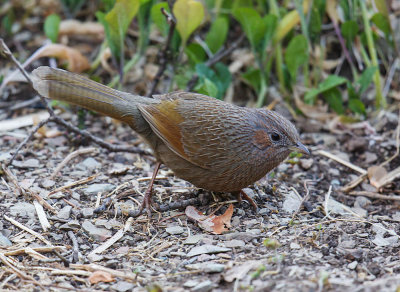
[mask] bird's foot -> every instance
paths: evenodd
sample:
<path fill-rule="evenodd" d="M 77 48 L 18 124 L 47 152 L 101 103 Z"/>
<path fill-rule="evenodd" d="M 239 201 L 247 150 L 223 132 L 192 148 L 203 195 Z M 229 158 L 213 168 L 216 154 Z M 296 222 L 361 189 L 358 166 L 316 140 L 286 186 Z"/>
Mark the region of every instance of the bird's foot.
<path fill-rule="evenodd" d="M 139 210 L 139 213 L 140 215 L 145 208 L 148 215 L 149 218 L 151 218 L 151 216 L 153 204 L 151 196 L 152 196 L 152 188 L 149 187 L 146 191 L 146 192 L 143 199 L 142 203 Z"/>
<path fill-rule="evenodd" d="M 146 191 L 141 205 L 139 211 L 139 216 L 141 213 L 145 207 L 149 218 L 151 218 L 152 206 L 154 206 L 151 196 L 152 196 L 152 190 L 155 179 L 161 164 L 161 163 L 158 162 L 156 165 L 155 169 L 154 169 L 152 177 L 148 187 Z"/>
<path fill-rule="evenodd" d="M 242 200 L 246 200 L 254 209 L 257 213 L 258 210 L 258 207 L 252 198 L 251 198 L 247 195 L 245 191 L 241 190 L 240 191 L 235 193 L 237 201 L 240 203 Z"/>

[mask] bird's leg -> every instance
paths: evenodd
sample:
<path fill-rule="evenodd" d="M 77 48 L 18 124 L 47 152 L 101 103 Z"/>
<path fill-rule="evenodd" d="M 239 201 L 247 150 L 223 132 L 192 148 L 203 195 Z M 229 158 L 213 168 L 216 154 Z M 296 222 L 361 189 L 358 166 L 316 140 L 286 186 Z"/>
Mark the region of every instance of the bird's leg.
<path fill-rule="evenodd" d="M 248 196 L 245 192 L 246 191 L 241 190 L 233 193 L 236 197 L 237 201 L 240 203 L 243 199 L 249 202 L 250 206 L 251 205 L 257 212 L 258 208 L 256 204 L 253 199 Z"/>
<path fill-rule="evenodd" d="M 146 208 L 149 219 L 151 216 L 151 212 L 152 200 L 151 195 L 152 197 L 152 190 L 154 182 L 159 170 L 161 163 L 159 162 L 158 161 L 153 172 L 152 177 L 144 196 L 143 201 L 141 205 L 139 211 L 139 213 L 140 215 L 144 208 Z"/>

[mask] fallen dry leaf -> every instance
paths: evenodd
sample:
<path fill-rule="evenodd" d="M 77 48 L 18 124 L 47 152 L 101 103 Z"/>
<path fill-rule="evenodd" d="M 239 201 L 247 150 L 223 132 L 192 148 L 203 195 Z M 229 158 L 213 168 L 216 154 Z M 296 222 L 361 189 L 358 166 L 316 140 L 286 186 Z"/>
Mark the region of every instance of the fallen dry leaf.
<path fill-rule="evenodd" d="M 337 115 L 332 113 L 328 113 L 328 106 L 327 104 L 323 105 L 310 105 L 303 102 L 297 94 L 294 94 L 295 103 L 297 107 L 301 110 L 306 117 L 318 120 L 324 122 L 330 120 L 331 120 Z"/>
<path fill-rule="evenodd" d="M 228 282 L 232 282 L 236 279 L 240 280 L 244 278 L 249 272 L 251 270 L 256 268 L 261 265 L 263 265 L 261 261 L 260 261 L 253 260 L 245 262 L 239 263 L 238 264 L 227 271 L 225 273 L 223 276 L 225 281 Z"/>
<path fill-rule="evenodd" d="M 54 57 L 63 61 L 67 62 L 67 69 L 72 72 L 79 73 L 86 70 L 90 68 L 90 65 L 86 57 L 82 55 L 79 51 L 73 48 L 64 45 L 58 44 L 49 44 L 41 49 L 36 56 L 35 60 L 42 57 Z"/>
<path fill-rule="evenodd" d="M 65 20 L 61 21 L 59 29 L 59 35 L 79 35 L 87 37 L 87 36 L 102 40 L 104 39 L 104 28 L 102 24 L 97 22 L 82 22 L 77 20 L 71 19 L 67 19 L 69 20 Z"/>
<path fill-rule="evenodd" d="M 202 229 L 215 234 L 221 234 L 226 231 L 231 227 L 230 221 L 233 213 L 233 206 L 231 203 L 225 212 L 225 213 L 219 216 L 214 215 L 208 216 L 204 215 L 193 206 L 188 206 L 185 210 L 185 214 L 191 219 L 196 221 Z"/>
<path fill-rule="evenodd" d="M 91 284 L 95 284 L 101 282 L 111 282 L 115 281 L 114 277 L 109 273 L 104 271 L 94 271 L 89 277 L 89 281 Z"/>
<path fill-rule="evenodd" d="M 368 168 L 368 177 L 370 181 L 370 184 L 376 188 L 379 189 L 382 180 L 387 174 L 387 172 L 385 168 L 381 166 L 372 166 Z"/>

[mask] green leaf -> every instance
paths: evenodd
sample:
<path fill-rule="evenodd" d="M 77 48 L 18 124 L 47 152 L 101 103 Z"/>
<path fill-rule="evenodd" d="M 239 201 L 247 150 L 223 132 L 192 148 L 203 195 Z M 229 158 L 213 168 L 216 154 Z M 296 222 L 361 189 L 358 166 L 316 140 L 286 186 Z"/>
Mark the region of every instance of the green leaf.
<path fill-rule="evenodd" d="M 218 63 L 215 65 L 216 73 L 218 79 L 217 85 L 218 89 L 217 99 L 222 99 L 225 93 L 232 81 L 232 76 L 227 66 L 222 63 Z"/>
<path fill-rule="evenodd" d="M 227 36 L 229 25 L 229 19 L 223 16 L 220 16 L 213 22 L 207 35 L 205 39 L 205 41 L 208 46 L 208 47 L 212 53 L 216 53 L 221 47 L 225 42 Z"/>
<path fill-rule="evenodd" d="M 323 94 L 323 96 L 326 101 L 329 105 L 336 113 L 340 114 L 344 114 L 344 110 L 342 98 L 342 95 L 339 89 L 335 87 L 325 91 Z"/>
<path fill-rule="evenodd" d="M 379 12 L 383 14 L 385 17 L 389 17 L 389 13 L 387 5 L 386 0 L 375 0 L 375 5 Z"/>
<path fill-rule="evenodd" d="M 216 79 L 216 76 L 213 70 L 207 66 L 203 63 L 196 65 L 196 71 L 200 78 L 203 77 L 211 79 Z"/>
<path fill-rule="evenodd" d="M 365 106 L 362 102 L 361 100 L 357 99 L 349 99 L 349 101 L 348 105 L 351 110 L 356 113 L 358 113 L 364 115 L 366 114 Z"/>
<path fill-rule="evenodd" d="M 255 9 L 247 7 L 243 7 L 234 10 L 233 15 L 236 19 L 241 25 L 244 32 L 249 40 L 252 47 L 253 47 L 254 51 L 261 40 L 265 29 L 264 24 L 259 13 Z"/>
<path fill-rule="evenodd" d="M 391 30 L 389 19 L 381 13 L 377 12 L 379 13 L 376 13 L 372 16 L 371 20 L 386 36 L 390 34 Z"/>
<path fill-rule="evenodd" d="M 343 36 L 346 40 L 349 43 L 353 42 L 355 38 L 357 35 L 359 28 L 357 22 L 353 21 L 354 20 L 350 20 L 343 23 L 342 23 L 341 27 L 341 31 Z"/>
<path fill-rule="evenodd" d="M 194 0 L 177 0 L 173 7 L 173 12 L 175 17 L 177 21 L 176 27 L 182 39 L 182 43 L 185 45 L 190 35 L 198 28 L 202 21 L 204 17 L 204 9 L 201 3 Z"/>
<path fill-rule="evenodd" d="M 243 73 L 241 76 L 247 84 L 251 86 L 256 92 L 258 94 L 260 90 L 261 86 L 261 73 L 259 69 L 254 69 L 250 68 L 247 72 Z"/>
<path fill-rule="evenodd" d="M 262 20 L 264 25 L 263 36 L 263 44 L 261 48 L 261 50 L 265 50 L 265 49 L 268 44 L 272 39 L 275 33 L 276 29 L 278 25 L 278 17 L 272 14 L 267 14 Z"/>
<path fill-rule="evenodd" d="M 200 86 L 196 87 L 196 91 L 199 93 L 207 95 L 213 97 L 217 97 L 218 92 L 218 88 L 217 87 L 210 79 L 206 78 L 204 78 L 202 83 Z"/>
<path fill-rule="evenodd" d="M 206 54 L 202 46 L 196 43 L 191 43 L 185 48 L 185 52 L 189 58 L 190 61 L 194 64 L 202 63 L 204 62 L 206 58 Z"/>
<path fill-rule="evenodd" d="M 233 2 L 232 6 L 232 10 L 240 9 L 246 7 L 254 7 L 253 1 L 251 0 L 234 0 L 236 1 L 229 0 L 229 2 Z"/>
<path fill-rule="evenodd" d="M 99 19 L 105 28 L 106 36 L 111 50 L 114 56 L 117 57 L 121 56 L 123 51 L 123 46 L 126 33 L 129 26 L 137 12 L 140 4 L 140 0 L 116 0 L 114 7 L 105 15 L 102 13 L 96 13 L 96 15 Z"/>
<path fill-rule="evenodd" d="M 313 89 L 307 92 L 305 96 L 305 102 L 310 104 L 315 102 L 316 96 L 327 91 L 340 85 L 347 82 L 347 79 L 336 75 L 330 75 L 320 84 L 319 85 L 317 89 Z"/>
<path fill-rule="evenodd" d="M 169 7 L 167 2 L 162 2 L 156 4 L 152 6 L 151 11 L 151 17 L 157 27 L 164 36 L 168 36 L 169 25 L 164 14 L 162 14 L 161 9 L 163 8 L 167 11 L 169 12 Z"/>
<path fill-rule="evenodd" d="M 222 100 L 225 92 L 231 83 L 232 77 L 228 69 L 225 65 L 221 63 L 217 63 L 215 66 L 216 71 L 214 71 L 203 63 L 196 65 L 196 72 L 200 78 L 200 84 L 204 85 L 205 81 L 203 80 L 207 79 L 213 83 L 217 87 L 217 91 L 214 95 L 213 93 L 212 96 Z"/>
<path fill-rule="evenodd" d="M 285 61 L 287 66 L 293 82 L 296 80 L 297 72 L 300 66 L 305 65 L 308 59 L 308 43 L 306 38 L 302 35 L 296 35 L 290 42 L 286 50 L 285 55 Z"/>
<path fill-rule="evenodd" d="M 59 29 L 59 25 L 61 20 L 59 16 L 56 14 L 52 14 L 48 16 L 47 16 L 44 23 L 44 31 L 46 36 L 54 43 L 56 43 L 58 38 Z"/>
<path fill-rule="evenodd" d="M 370 67 L 365 70 L 364 71 L 357 82 L 360 86 L 359 90 L 358 91 L 359 95 L 362 95 L 371 83 L 372 81 L 372 79 L 377 69 L 377 67 Z"/>
<path fill-rule="evenodd" d="M 316 0 L 313 1 L 313 6 L 312 6 L 310 18 L 308 28 L 311 40 L 314 41 L 318 39 L 320 37 L 321 27 L 323 19 L 323 15 L 321 15 L 321 11 L 325 11 L 325 5 L 324 1 Z"/>

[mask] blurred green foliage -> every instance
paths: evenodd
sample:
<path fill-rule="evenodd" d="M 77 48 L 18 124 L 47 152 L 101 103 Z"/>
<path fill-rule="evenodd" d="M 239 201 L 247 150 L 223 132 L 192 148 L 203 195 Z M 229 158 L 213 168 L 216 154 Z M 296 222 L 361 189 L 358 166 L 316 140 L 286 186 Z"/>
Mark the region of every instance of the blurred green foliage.
<path fill-rule="evenodd" d="M 111 50 L 114 62 L 120 73 L 129 71 L 141 58 L 145 58 L 149 46 L 157 46 L 160 53 L 159 63 L 166 61 L 164 77 L 169 80 L 169 89 L 187 89 L 194 76 L 198 77 L 191 89 L 223 100 L 229 87 L 241 85 L 240 91 L 249 95 L 256 106 L 263 106 L 270 101 L 270 88 L 275 87 L 288 103 L 294 103 L 293 96 L 300 94 L 301 100 L 307 104 L 326 103 L 332 111 L 342 115 L 351 115 L 361 118 L 370 110 L 385 107 L 387 91 L 384 92 L 382 80 L 388 74 L 391 65 L 399 53 L 390 19 L 390 11 L 385 0 L 316 0 L 262 1 L 240 0 L 179 0 L 170 2 L 153 0 L 98 0 L 97 9 L 90 18 L 98 20 L 104 27 L 105 39 L 99 54 L 108 46 Z M 44 22 L 44 34 L 53 42 L 57 42 L 60 19 L 78 18 L 79 12 L 87 3 L 82 0 L 60 0 L 62 11 L 47 16 Z M 1 34 L 11 35 L 19 28 L 14 25 L 17 20 L 13 6 L 3 12 L 1 23 Z M 233 57 L 215 58 L 232 46 L 243 34 L 246 40 L 239 45 L 240 52 Z M 137 37 L 127 36 L 128 29 L 137 31 Z M 368 103 L 367 95 L 375 97 L 375 104 Z M 97 57 L 92 67 L 92 73 L 99 64 Z M 240 64 L 236 70 L 230 66 L 235 62 Z M 176 24 L 170 34 L 172 19 Z M 164 41 L 154 43 L 154 36 Z M 116 85 L 118 81 L 115 76 L 111 85 Z"/>

